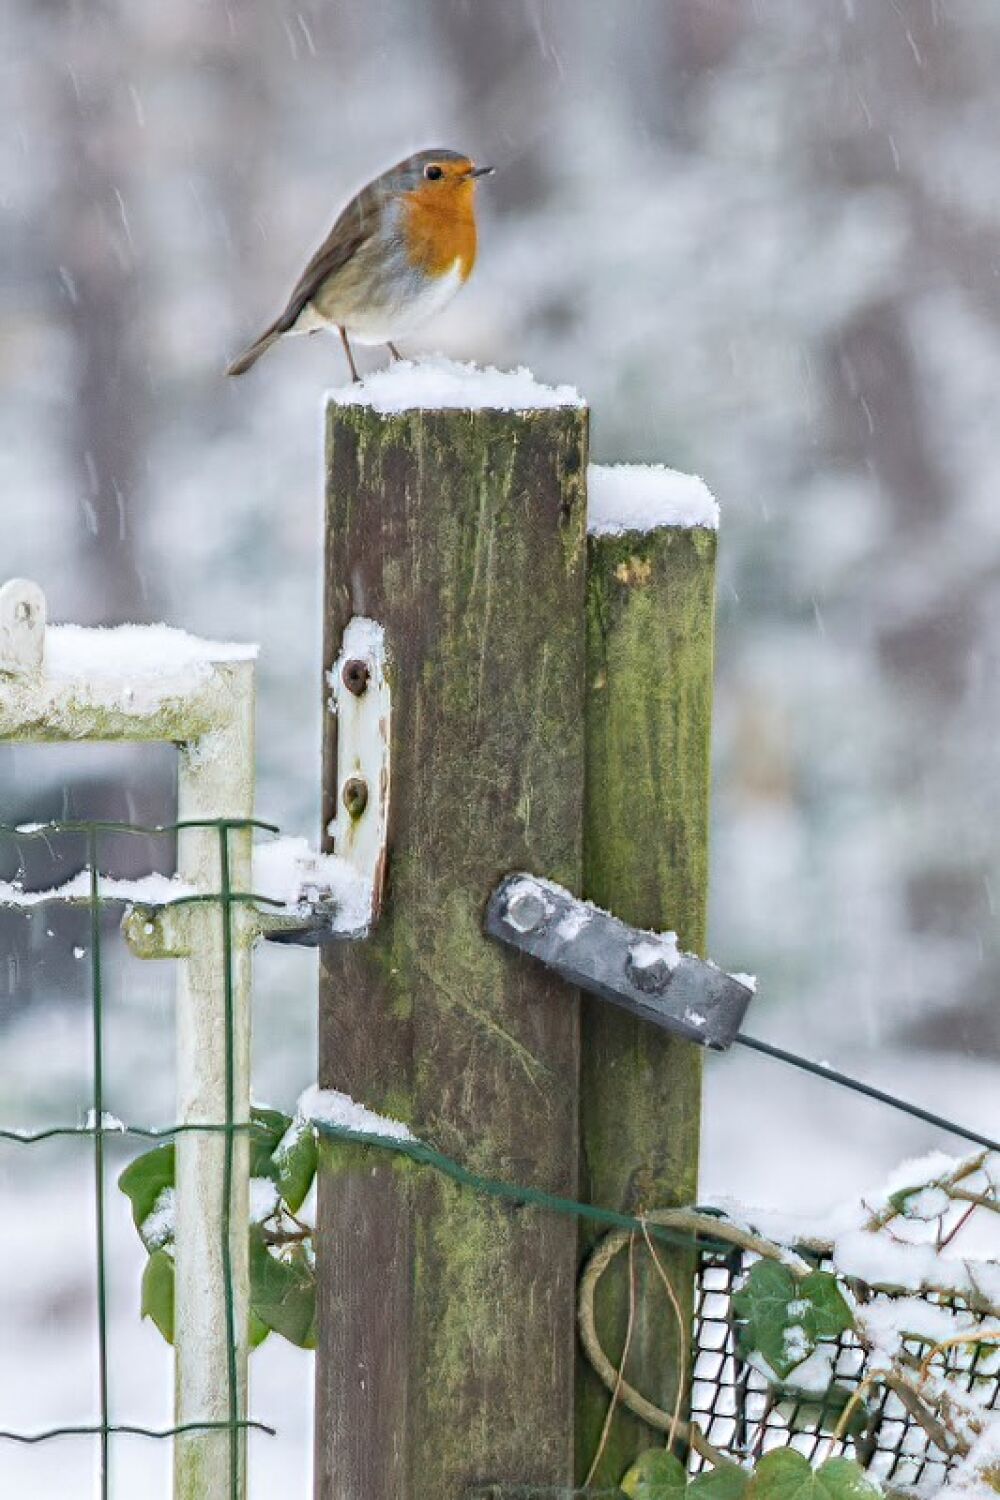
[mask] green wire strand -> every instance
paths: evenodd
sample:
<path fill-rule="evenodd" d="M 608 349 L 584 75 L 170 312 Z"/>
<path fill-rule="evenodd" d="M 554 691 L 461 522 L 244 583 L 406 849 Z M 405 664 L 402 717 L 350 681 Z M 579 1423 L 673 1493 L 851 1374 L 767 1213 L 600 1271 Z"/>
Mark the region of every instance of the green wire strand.
<path fill-rule="evenodd" d="M 599 1224 L 605 1227 L 643 1231 L 666 1244 L 690 1249 L 695 1246 L 729 1253 L 732 1247 L 731 1243 L 692 1232 L 673 1230 L 627 1214 L 549 1193 L 541 1189 L 482 1176 L 419 1140 L 397 1138 L 358 1130 L 315 1119 L 309 1122 L 320 1136 L 392 1152 L 406 1157 L 417 1164 L 430 1167 L 457 1184 L 471 1189 L 483 1195 L 525 1207 L 535 1207 Z"/>
<path fill-rule="evenodd" d="M 107 1313 L 107 1273 L 106 1266 L 103 1077 L 103 1003 L 101 957 L 101 916 L 98 885 L 98 830 L 95 825 L 88 830 L 88 853 L 90 865 L 90 918 L 91 942 L 94 1127 L 93 1131 L 97 1294 L 98 1308 L 98 1379 L 101 1419 L 100 1442 L 100 1500 L 109 1500 L 109 1391 Z"/>
<path fill-rule="evenodd" d="M 0 1439 L 28 1445 L 33 1445 L 66 1436 L 87 1436 L 120 1434 L 140 1436 L 160 1440 L 194 1432 L 229 1431 L 231 1424 L 227 1422 L 205 1422 L 188 1423 L 161 1429 L 155 1429 L 133 1424 L 115 1424 L 71 1425 L 51 1428 L 38 1433 L 25 1433 L 12 1430 L 0 1429 Z M 236 1424 L 242 1429 L 251 1429 L 262 1432 L 270 1436 L 276 1436 L 276 1429 L 260 1421 L 247 1419 Z"/>
<path fill-rule="evenodd" d="M 136 1126 L 122 1123 L 103 1127 L 103 1135 L 131 1137 L 155 1141 L 170 1140 L 179 1135 L 196 1132 L 207 1133 L 259 1134 L 263 1137 L 268 1134 L 266 1127 L 255 1121 L 234 1122 L 231 1126 L 221 1122 L 189 1122 L 161 1127 Z M 32 1131 L 0 1128 L 0 1141 L 23 1145 L 33 1145 L 57 1138 L 74 1138 L 89 1139 L 96 1134 L 97 1126 L 56 1126 Z"/>
<path fill-rule="evenodd" d="M 221 819 L 191 819 L 152 825 L 145 825 L 113 820 L 57 820 L 30 826 L 0 823 L 0 836 L 12 838 L 43 838 L 52 833 L 122 832 L 148 836 L 172 833 L 189 829 L 256 829 L 278 835 L 280 826 L 256 819 Z"/>

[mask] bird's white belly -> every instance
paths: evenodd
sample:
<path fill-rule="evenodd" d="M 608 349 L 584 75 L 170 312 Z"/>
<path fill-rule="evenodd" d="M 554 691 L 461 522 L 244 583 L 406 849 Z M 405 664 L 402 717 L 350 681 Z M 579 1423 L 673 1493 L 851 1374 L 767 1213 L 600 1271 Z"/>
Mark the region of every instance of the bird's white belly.
<path fill-rule="evenodd" d="M 354 310 L 348 317 L 346 323 L 348 334 L 362 344 L 379 344 L 406 337 L 445 308 L 463 285 L 460 260 L 456 259 L 449 271 L 438 277 L 425 279 L 417 291 L 408 288 L 408 293 L 396 306 Z"/>

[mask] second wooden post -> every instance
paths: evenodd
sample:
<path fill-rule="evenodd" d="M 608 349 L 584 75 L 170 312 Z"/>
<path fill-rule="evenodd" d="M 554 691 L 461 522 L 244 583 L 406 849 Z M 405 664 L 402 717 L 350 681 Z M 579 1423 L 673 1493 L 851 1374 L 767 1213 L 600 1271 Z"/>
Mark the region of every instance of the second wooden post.
<path fill-rule="evenodd" d="M 660 513 L 669 516 L 671 485 L 682 480 L 682 515 L 696 513 L 703 524 L 654 524 L 646 531 L 617 526 L 614 533 L 590 536 L 587 613 L 588 673 L 584 895 L 629 923 L 652 930 L 675 929 L 683 949 L 704 955 L 708 880 L 708 834 L 716 541 L 714 502 L 699 481 L 652 470 L 634 477 L 648 489 L 663 485 Z M 586 1200 L 635 1215 L 694 1201 L 697 1195 L 702 1057 L 700 1049 L 594 999 L 584 998 L 582 1014 L 581 1193 Z M 640 1236 L 635 1250 L 636 1308 L 625 1373 L 629 1381 L 660 1409 L 673 1412 L 680 1382 L 683 1411 L 690 1381 L 689 1351 L 695 1263 L 686 1251 L 661 1256 L 682 1312 L 683 1329 Z M 641 1449 L 663 1443 L 663 1437 L 618 1405 L 591 1485 L 615 1487 Z M 597 1307 L 597 1330 L 609 1358 L 617 1365 L 625 1345 L 629 1305 L 627 1259 L 623 1253 L 603 1279 Z M 599 1450 L 610 1395 L 581 1358 L 577 1420 L 578 1478 L 586 1477 Z M 616 472 L 595 468 L 590 476 L 596 510 L 602 514 L 601 486 L 622 487 Z"/>
<path fill-rule="evenodd" d="M 578 891 L 582 875 L 586 410 L 574 404 L 519 411 L 379 411 L 330 402 L 327 433 L 326 665 L 333 663 L 349 618 L 366 615 L 385 627 L 392 706 L 388 885 L 382 920 L 368 942 L 327 951 L 321 979 L 320 1082 L 407 1122 L 417 1135 L 484 1174 L 575 1196 L 578 1158 L 578 1004 L 556 980 L 486 941 L 481 926 L 484 901 L 500 877 L 515 868 L 535 869 Z M 320 1177 L 316 1493 L 320 1500 L 454 1500 L 475 1483 L 563 1485 L 572 1482 L 576 1233 L 572 1220 L 503 1206 L 448 1184 L 434 1173 L 351 1148 L 325 1154 Z M 336 785 L 335 722 L 331 716 L 325 762 L 326 822 L 342 789 Z"/>

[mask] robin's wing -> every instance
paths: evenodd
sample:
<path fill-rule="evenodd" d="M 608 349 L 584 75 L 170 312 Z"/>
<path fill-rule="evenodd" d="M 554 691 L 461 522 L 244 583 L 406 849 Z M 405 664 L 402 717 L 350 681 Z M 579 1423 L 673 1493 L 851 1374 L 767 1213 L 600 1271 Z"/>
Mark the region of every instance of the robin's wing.
<path fill-rule="evenodd" d="M 378 230 L 384 206 L 384 195 L 373 185 L 369 185 L 348 204 L 339 216 L 327 238 L 312 257 L 295 286 L 285 309 L 274 326 L 279 332 L 287 332 L 295 323 L 307 304 L 326 281 L 349 262 Z"/>

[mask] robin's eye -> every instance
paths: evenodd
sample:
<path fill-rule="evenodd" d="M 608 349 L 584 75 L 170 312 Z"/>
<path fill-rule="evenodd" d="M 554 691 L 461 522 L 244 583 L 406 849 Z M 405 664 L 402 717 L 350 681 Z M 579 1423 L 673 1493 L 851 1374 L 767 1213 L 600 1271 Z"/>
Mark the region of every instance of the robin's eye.
<path fill-rule="evenodd" d="M 443 175 L 443 170 L 441 166 L 433 163 L 426 166 L 424 170 L 424 175 L 427 180 L 439 180 Z"/>

